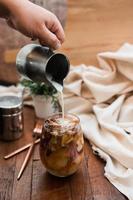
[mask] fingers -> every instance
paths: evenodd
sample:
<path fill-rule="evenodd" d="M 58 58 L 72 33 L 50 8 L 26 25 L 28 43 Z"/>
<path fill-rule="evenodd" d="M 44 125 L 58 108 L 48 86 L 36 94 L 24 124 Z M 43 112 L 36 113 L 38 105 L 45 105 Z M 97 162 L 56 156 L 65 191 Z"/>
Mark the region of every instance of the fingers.
<path fill-rule="evenodd" d="M 54 16 L 54 20 L 55 20 L 54 24 L 51 29 L 51 32 L 53 32 L 59 40 L 62 44 L 63 43 L 65 39 L 65 36 L 64 31 L 59 21 L 56 16 Z"/>
<path fill-rule="evenodd" d="M 39 34 L 39 40 L 42 45 L 47 45 L 53 49 L 57 49 L 60 48 L 61 44 L 64 42 L 65 38 L 64 30 L 63 29 L 59 21 L 56 16 L 52 13 L 48 12 L 50 11 L 45 11 L 47 14 L 48 18 L 46 17 L 45 16 L 44 22 L 45 23 L 41 25 L 41 28 Z"/>
<path fill-rule="evenodd" d="M 53 33 L 48 29 L 47 28 L 45 25 L 46 24 L 44 24 L 39 32 L 38 38 L 40 43 L 43 45 L 46 45 L 55 50 L 56 49 L 60 48 L 61 47 L 61 43 L 59 39 L 57 37 L 55 33 Z"/>

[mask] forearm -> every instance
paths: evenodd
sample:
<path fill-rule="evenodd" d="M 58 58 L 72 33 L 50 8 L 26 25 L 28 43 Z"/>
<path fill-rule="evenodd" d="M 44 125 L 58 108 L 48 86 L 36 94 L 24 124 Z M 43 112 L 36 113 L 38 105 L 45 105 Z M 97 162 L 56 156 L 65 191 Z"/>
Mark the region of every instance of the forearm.
<path fill-rule="evenodd" d="M 29 0 L 0 0 L 0 17 L 4 18 L 8 18 L 9 16 L 13 14 L 13 12 L 17 11 L 18 7 L 22 5 L 21 4 L 25 5 L 23 4 Z"/>

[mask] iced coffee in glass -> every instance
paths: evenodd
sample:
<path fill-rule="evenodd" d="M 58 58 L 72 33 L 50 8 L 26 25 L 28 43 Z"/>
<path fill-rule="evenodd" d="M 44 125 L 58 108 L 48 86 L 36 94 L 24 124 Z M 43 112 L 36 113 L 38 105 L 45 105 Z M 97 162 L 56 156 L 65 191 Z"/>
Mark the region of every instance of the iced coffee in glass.
<path fill-rule="evenodd" d="M 41 160 L 48 172 L 56 176 L 63 177 L 69 176 L 70 175 L 76 172 L 80 165 L 83 158 L 84 153 L 83 152 L 83 147 L 84 143 L 82 130 L 81 129 L 80 122 L 79 118 L 75 115 L 71 114 L 66 114 L 63 119 L 62 117 L 62 113 L 60 113 L 52 116 L 45 120 L 43 129 L 41 137 L 40 148 L 40 156 Z"/>

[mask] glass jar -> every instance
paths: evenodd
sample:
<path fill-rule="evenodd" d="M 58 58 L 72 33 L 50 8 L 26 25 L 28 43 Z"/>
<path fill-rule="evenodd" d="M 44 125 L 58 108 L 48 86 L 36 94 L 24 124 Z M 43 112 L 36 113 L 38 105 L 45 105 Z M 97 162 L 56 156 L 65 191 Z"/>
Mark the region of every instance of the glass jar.
<path fill-rule="evenodd" d="M 40 144 L 40 157 L 43 164 L 49 173 L 53 174 L 53 175 L 61 177 L 65 177 L 70 175 L 76 172 L 80 165 L 83 158 L 84 153 L 83 150 L 84 143 L 82 129 L 81 131 L 80 121 L 78 117 L 72 114 L 66 114 L 63 119 L 61 114 L 60 113 L 54 115 L 50 117 L 44 122 L 44 126 L 42 132 Z"/>

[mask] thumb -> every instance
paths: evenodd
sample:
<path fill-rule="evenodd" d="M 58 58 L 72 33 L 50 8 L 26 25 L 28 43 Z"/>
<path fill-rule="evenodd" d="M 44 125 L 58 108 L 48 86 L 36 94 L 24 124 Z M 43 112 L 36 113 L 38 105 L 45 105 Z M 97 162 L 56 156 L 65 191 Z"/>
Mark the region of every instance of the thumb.
<path fill-rule="evenodd" d="M 42 45 L 46 45 L 55 50 L 56 49 L 60 48 L 61 44 L 60 42 L 54 33 L 53 33 L 48 29 L 46 28 L 48 27 L 44 27 L 44 25 L 38 36 L 39 41 Z"/>

